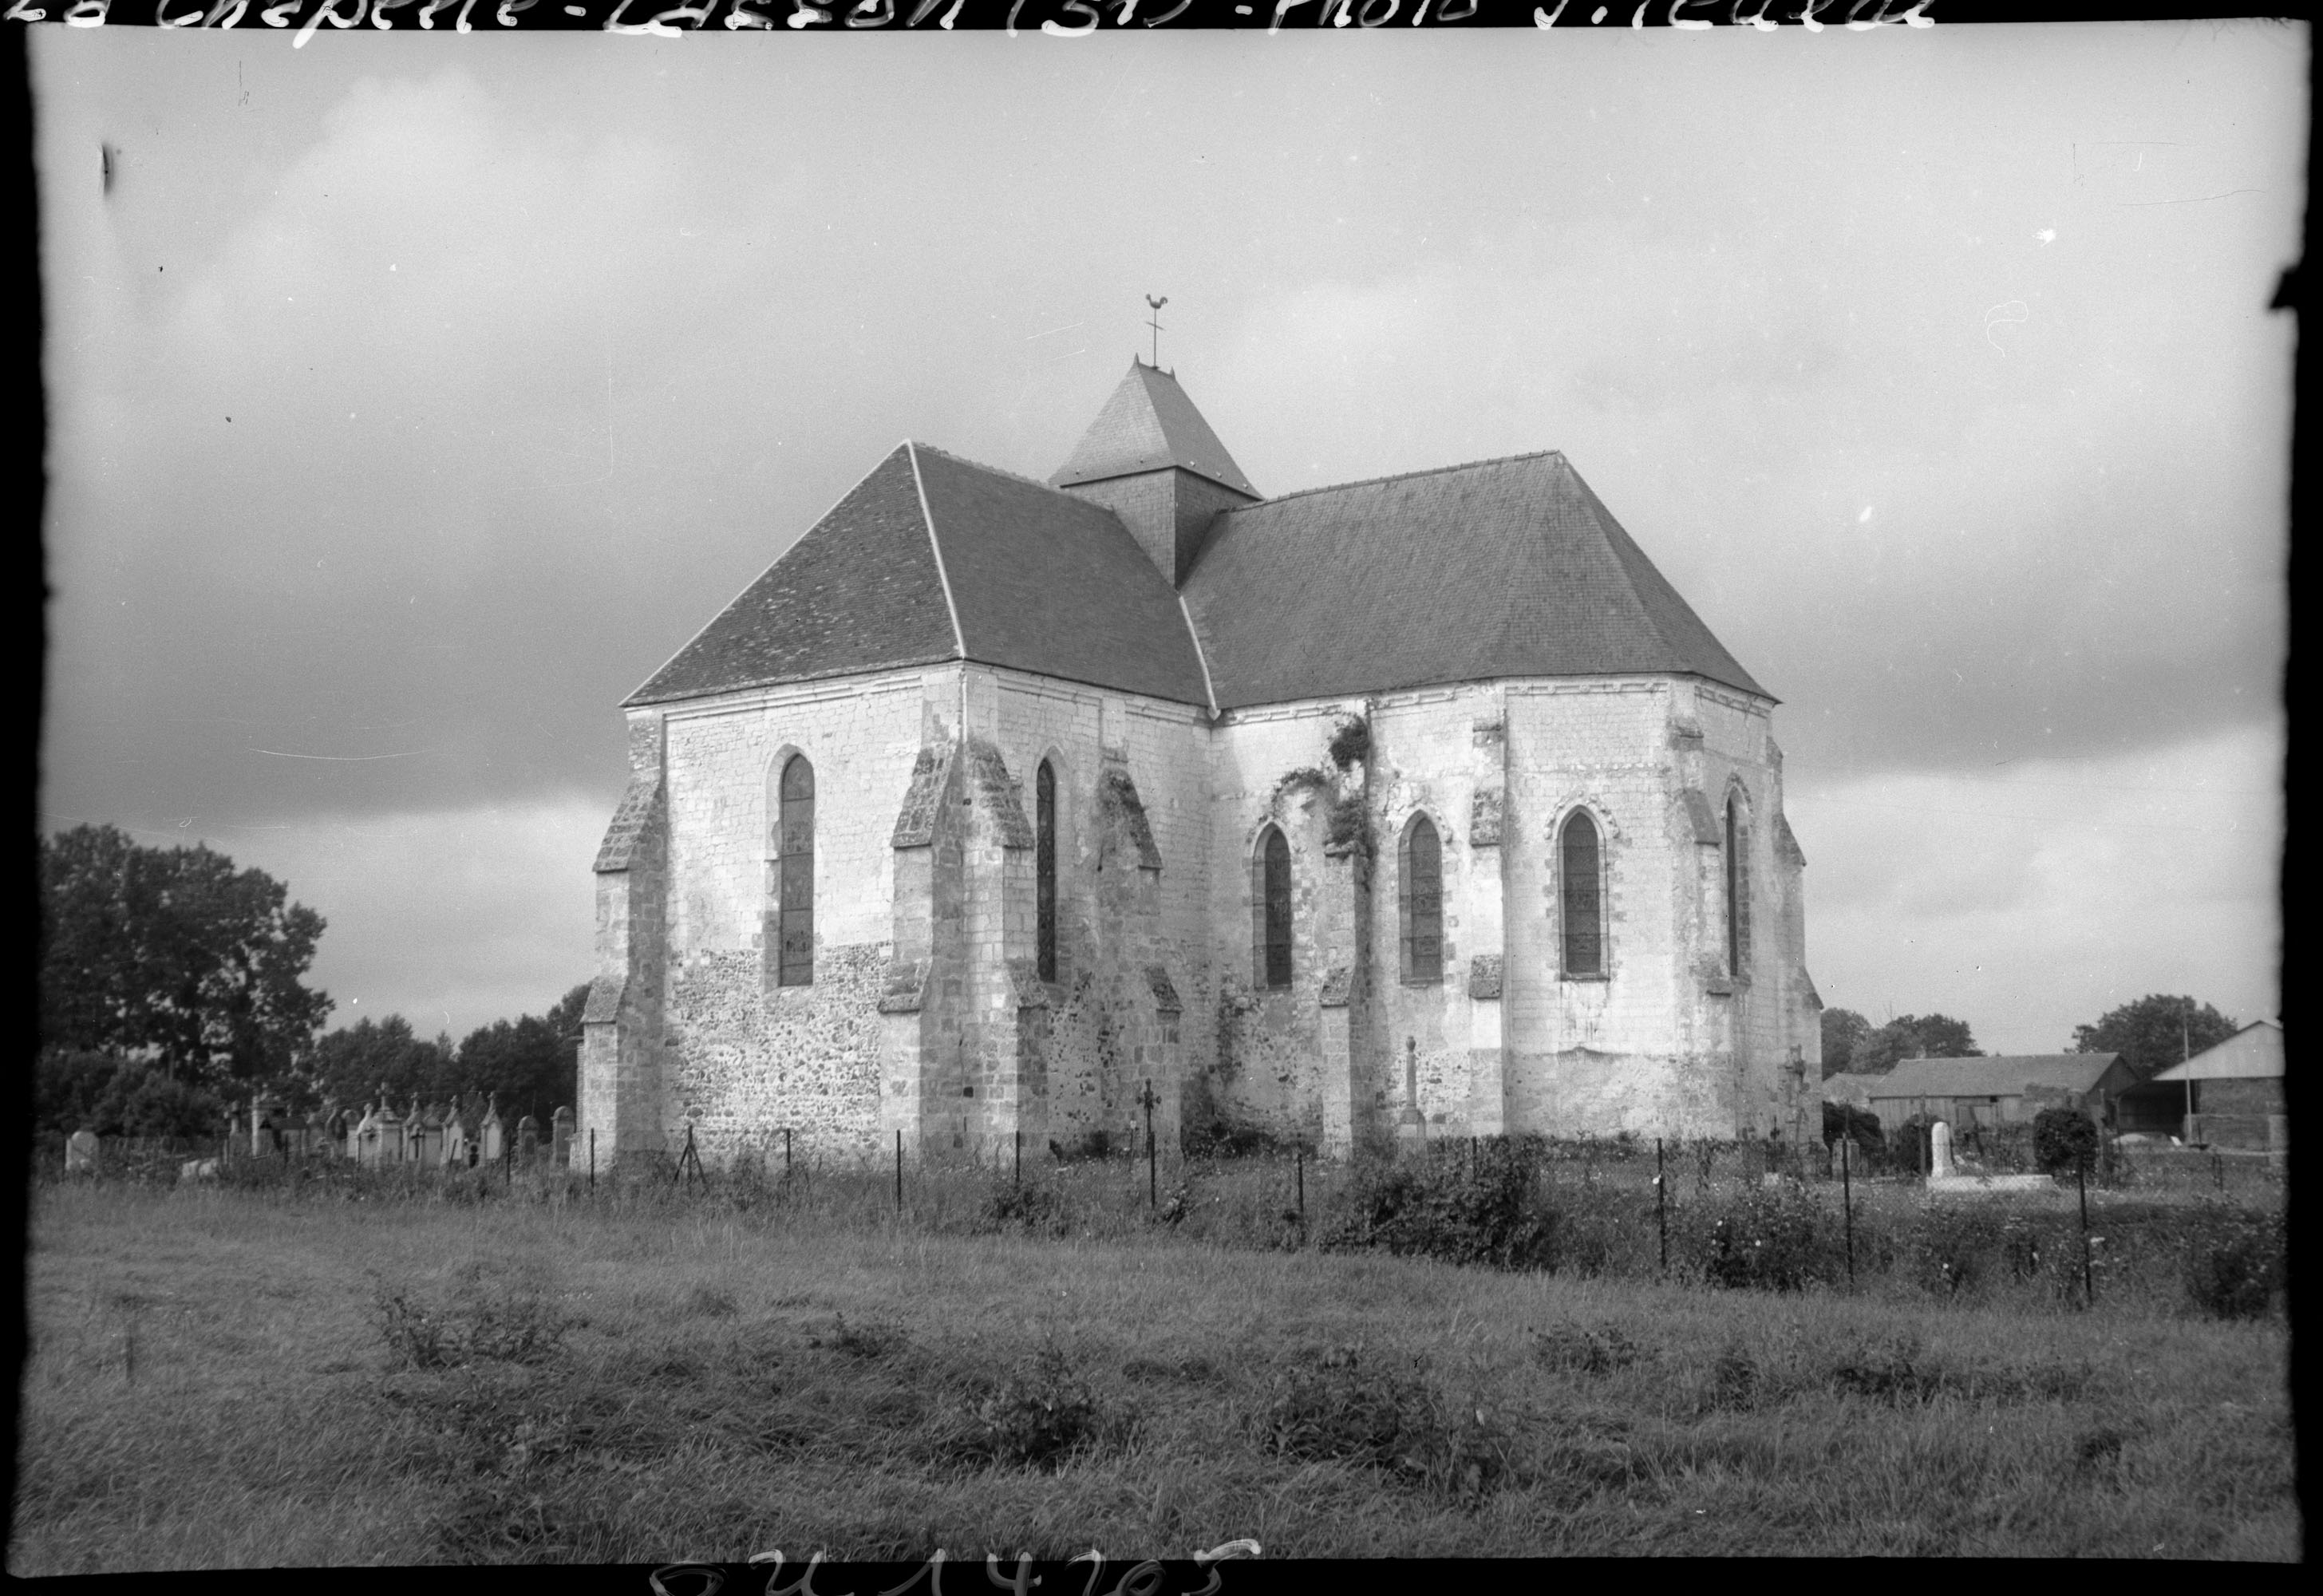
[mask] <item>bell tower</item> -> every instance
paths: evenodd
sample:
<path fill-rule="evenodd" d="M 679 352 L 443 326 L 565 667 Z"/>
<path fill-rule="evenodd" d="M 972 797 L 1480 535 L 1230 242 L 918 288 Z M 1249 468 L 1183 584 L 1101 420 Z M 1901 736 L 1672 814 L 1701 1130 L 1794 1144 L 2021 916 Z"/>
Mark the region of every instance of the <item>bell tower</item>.
<path fill-rule="evenodd" d="M 1213 519 L 1221 512 L 1262 500 L 1173 375 L 1134 356 L 1128 371 L 1051 484 L 1113 510 L 1173 586 L 1182 585 Z"/>

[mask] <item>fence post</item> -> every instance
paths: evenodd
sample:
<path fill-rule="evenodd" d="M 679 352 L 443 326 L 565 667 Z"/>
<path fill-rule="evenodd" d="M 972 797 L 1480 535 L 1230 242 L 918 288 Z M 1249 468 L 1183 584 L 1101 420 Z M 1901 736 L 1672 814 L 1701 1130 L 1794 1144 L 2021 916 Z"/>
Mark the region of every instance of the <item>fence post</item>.
<path fill-rule="evenodd" d="M 2075 1163 L 2079 1197 L 2085 1309 L 2093 1307 L 2093 1286 L 2086 1194 L 2087 1160 L 2076 1159 Z"/>
<path fill-rule="evenodd" d="M 1021 1188 L 1022 1133 L 1020 1124 L 1012 1133 L 1013 1150 L 1013 1167 L 1012 1182 Z"/>
<path fill-rule="evenodd" d="M 1666 1211 L 1666 1206 L 1663 1140 L 1657 1136 L 1656 1144 L 1657 1160 L 1657 1173 L 1655 1179 L 1659 1267 L 1661 1272 L 1666 1274 L 1667 1261 Z"/>
<path fill-rule="evenodd" d="M 595 1186 L 596 1161 L 595 1155 L 595 1133 L 593 1125 L 589 1132 L 589 1188 L 592 1193 Z"/>
<path fill-rule="evenodd" d="M 2214 1174 L 2214 1182 L 2216 1188 L 2221 1190 L 2225 1188 L 2223 1159 L 2221 1154 L 2214 1151 L 2213 1154 Z"/>
<path fill-rule="evenodd" d="M 1303 1170 L 1303 1147 L 1294 1147 L 1294 1169 L 1296 1184 L 1296 1199 L 1297 1212 L 1302 1224 L 1305 1216 Z"/>
<path fill-rule="evenodd" d="M 1839 1145 L 1842 1187 L 1846 1261 L 1850 1291 L 1855 1282 L 1852 1251 L 1851 1178 L 1848 1141 L 1843 1137 Z"/>
<path fill-rule="evenodd" d="M 785 1126 L 785 1181 L 786 1188 L 791 1180 L 793 1173 L 793 1127 Z"/>
<path fill-rule="evenodd" d="M 895 1132 L 895 1212 L 900 1216 L 903 1211 L 903 1140 L 900 1127 Z"/>

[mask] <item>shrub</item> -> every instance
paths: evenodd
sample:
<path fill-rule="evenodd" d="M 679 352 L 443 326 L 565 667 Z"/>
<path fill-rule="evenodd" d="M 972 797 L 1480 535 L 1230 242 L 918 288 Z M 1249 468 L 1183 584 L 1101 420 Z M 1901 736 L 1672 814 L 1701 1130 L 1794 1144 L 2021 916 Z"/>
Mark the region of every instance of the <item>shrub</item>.
<path fill-rule="evenodd" d="M 1264 1403 L 1244 1420 L 1262 1453 L 1304 1462 L 1335 1461 L 1378 1468 L 1414 1485 L 1472 1500 L 1514 1474 L 1511 1433 L 1481 1401 L 1446 1402 L 1432 1389 L 1420 1360 L 1370 1359 L 1359 1344 L 1313 1351 L 1275 1376 Z"/>
<path fill-rule="evenodd" d="M 1304 1145 L 1295 1139 L 1285 1140 L 1261 1127 L 1235 1124 L 1223 1119 L 1213 1119 L 1189 1130 L 1184 1134 L 1181 1145 L 1187 1157 L 1225 1159 L 1287 1154 Z"/>
<path fill-rule="evenodd" d="M 1703 1278 L 1720 1287 L 1799 1290 L 1811 1280 L 1833 1279 L 1834 1249 L 1826 1215 L 1802 1192 L 1788 1186 L 1750 1192 L 1712 1224 L 1698 1261 Z M 1845 1270 L 1841 1255 L 1837 1272 Z"/>
<path fill-rule="evenodd" d="M 1077 1452 L 1125 1440 L 1135 1424 L 1134 1410 L 1112 1408 L 1101 1401 L 1052 1337 L 1047 1338 L 1029 1362 L 1010 1372 L 974 1404 L 968 1450 L 997 1466 L 1029 1467 L 1052 1472 Z"/>
<path fill-rule="evenodd" d="M 406 1294 L 381 1289 L 375 1302 L 382 1339 L 397 1365 L 418 1369 L 447 1368 L 486 1360 L 522 1363 L 543 1362 L 558 1350 L 566 1325 L 554 1307 L 533 1296 L 482 1297 L 439 1307 L 415 1301 Z"/>
<path fill-rule="evenodd" d="M 2041 1173 L 2052 1174 L 2094 1169 L 2100 1140 L 2097 1124 L 2084 1114 L 2070 1108 L 2054 1107 L 2042 1110 L 2034 1118 L 2033 1129 L 2035 1164 Z"/>
<path fill-rule="evenodd" d="M 1557 1216 L 1538 1190 L 1538 1145 L 1498 1137 L 1478 1142 L 1473 1157 L 1439 1151 L 1419 1160 L 1368 1162 L 1357 1165 L 1354 1181 L 1338 1201 L 1318 1243 L 1328 1252 L 1376 1247 L 1400 1255 L 1425 1255 L 1456 1263 L 1480 1263 L 1511 1269 L 1553 1269 L 1556 1263 Z"/>
<path fill-rule="evenodd" d="M 1069 1227 L 1069 1219 L 1060 1195 L 1048 1186 L 997 1180 L 987 1190 L 975 1229 L 985 1234 L 1016 1229 L 1037 1234 L 1062 1235 Z"/>
<path fill-rule="evenodd" d="M 2284 1278 L 2282 1249 L 2270 1225 L 2254 1215 L 2236 1215 L 2210 1238 L 2196 1238 L 2187 1251 L 2183 1277 L 2188 1296 L 2200 1311 L 2212 1317 L 2233 1319 L 2257 1318 L 2266 1314 Z"/>
<path fill-rule="evenodd" d="M 1354 717 L 1341 721 L 1329 740 L 1327 752 L 1334 765 L 1344 771 L 1367 759 L 1372 748 L 1371 729 L 1367 721 Z"/>

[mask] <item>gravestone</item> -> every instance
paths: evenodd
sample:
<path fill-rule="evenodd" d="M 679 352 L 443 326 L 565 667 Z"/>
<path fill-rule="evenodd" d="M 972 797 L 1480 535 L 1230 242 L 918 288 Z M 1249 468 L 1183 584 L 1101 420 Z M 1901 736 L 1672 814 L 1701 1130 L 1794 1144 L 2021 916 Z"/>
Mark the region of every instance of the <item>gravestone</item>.
<path fill-rule="evenodd" d="M 552 1117 L 552 1157 L 555 1167 L 562 1169 L 570 1166 L 571 1147 L 574 1128 L 574 1115 L 570 1106 L 558 1106 Z"/>
<path fill-rule="evenodd" d="M 85 1128 L 75 1131 L 66 1142 L 66 1173 L 92 1173 L 96 1170 L 99 1151 L 99 1141 L 94 1133 Z"/>
<path fill-rule="evenodd" d="M 1955 1173 L 1951 1151 L 1951 1131 L 1947 1122 L 1938 1120 L 1931 1130 L 1932 1166 L 1930 1178 L 1937 1179 L 1951 1179 Z"/>
<path fill-rule="evenodd" d="M 520 1117 L 518 1124 L 516 1140 L 518 1162 L 528 1166 L 533 1163 L 537 1153 L 539 1138 L 537 1122 L 528 1114 Z"/>
<path fill-rule="evenodd" d="M 497 1113 L 496 1095 L 488 1098 L 486 1113 L 479 1130 L 481 1158 L 485 1163 L 497 1163 L 505 1156 L 507 1142 L 505 1125 Z"/>
<path fill-rule="evenodd" d="M 1396 1135 L 1399 1147 L 1416 1148 L 1424 1146 L 1427 1133 L 1426 1118 L 1417 1103 L 1417 1077 L 1416 1038 L 1407 1037 L 1405 1104 L 1398 1117 Z"/>

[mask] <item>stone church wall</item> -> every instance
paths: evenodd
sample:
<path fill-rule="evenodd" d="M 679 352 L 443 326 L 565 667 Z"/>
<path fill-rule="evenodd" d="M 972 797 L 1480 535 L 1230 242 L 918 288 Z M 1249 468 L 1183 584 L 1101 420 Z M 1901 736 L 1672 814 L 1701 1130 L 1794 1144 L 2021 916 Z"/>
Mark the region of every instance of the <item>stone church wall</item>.
<path fill-rule="evenodd" d="M 1165 1024 L 1147 972 L 1159 967 L 1181 1004 L 1207 990 L 1201 911 L 1208 874 L 1202 796 L 1207 787 L 1207 716 L 1196 708 L 1008 671 L 992 671 L 996 738 L 1029 815 L 1039 762 L 1051 757 L 1058 775 L 1058 979 L 1049 989 L 1047 1136 L 1071 1146 L 1101 1131 L 1115 1148 L 1142 1142 L 1145 1114 L 1135 1100 L 1149 1078 L 1161 1102 L 1153 1112 L 1157 1139 L 1175 1142 L 1184 1072 L 1207 1062 L 1207 1037 L 1189 1042 L 1183 1024 Z M 1127 800 L 1106 776 L 1115 766 L 1125 772 L 1160 867 L 1145 865 L 1121 805 Z M 1157 1049 L 1176 1049 L 1166 1065 Z"/>
<path fill-rule="evenodd" d="M 1235 711 L 1213 727 L 1203 711 L 1007 671 L 955 665 L 731 694 L 666 712 L 658 784 L 646 765 L 633 781 L 635 864 L 601 880 L 608 949 L 639 950 L 590 1011 L 583 1123 L 615 1123 L 615 1061 L 638 1119 L 620 1144 L 679 1149 L 690 1122 L 705 1158 L 779 1150 L 785 1126 L 805 1154 L 878 1157 L 899 1128 L 914 1146 L 1072 1142 L 1101 1131 L 1116 1148 L 1143 1139 L 1138 1089 L 1153 1081 L 1161 1139 L 1214 1118 L 1339 1150 L 1392 1136 L 1410 1070 L 1428 1133 L 1813 1134 L 1801 1114 L 1820 1074 L 1815 1000 L 1804 967 L 1804 878 L 1781 809 L 1781 765 L 1764 704 L 1684 678 L 1515 681 Z M 775 783 L 793 752 L 815 766 L 815 982 L 779 987 L 768 963 Z M 1562 975 L 1558 837 L 1577 805 L 1601 830 L 1606 976 Z M 1444 967 L 1436 980 L 1407 977 L 1398 909 L 1404 834 L 1421 814 L 1436 826 L 1442 857 Z M 1042 758 L 1059 774 L 1059 979 L 1037 982 L 1030 817 Z M 1270 821 L 1289 842 L 1293 894 L 1292 985 L 1268 991 L 1261 969 L 1256 846 Z M 1748 888 L 1744 968 L 1726 969 L 1722 813 L 1730 794 L 1740 801 Z M 934 848 L 900 843 L 896 822 L 923 748 L 960 748 L 934 807 Z M 1369 727 L 1368 753 L 1344 768 L 1329 754 L 1334 733 L 1357 719 Z M 895 995 L 914 959 L 923 973 L 907 1001 Z M 658 981 L 633 978 L 662 949 Z"/>
<path fill-rule="evenodd" d="M 1216 995 L 1202 1011 L 1211 1019 L 1215 1051 L 1206 1079 L 1210 1109 L 1231 1124 L 1323 1144 L 1345 1141 L 1358 1104 L 1371 1105 L 1380 1083 L 1355 1086 L 1345 1059 L 1327 1055 L 1325 999 L 1334 999 L 1339 1026 L 1351 1024 L 1354 959 L 1352 861 L 1327 851 L 1331 816 L 1344 782 L 1327 750 L 1341 721 L 1362 714 L 1359 701 L 1309 703 L 1235 712 L 1213 730 L 1211 847 L 1215 862 L 1208 917 Z M 1260 964 L 1258 852 L 1262 827 L 1279 825 L 1289 846 L 1292 894 L 1291 986 L 1267 990 Z"/>
<path fill-rule="evenodd" d="M 1336 772 L 1326 750 L 1335 729 L 1366 705 L 1327 702 L 1235 712 L 1213 734 L 1217 1059 L 1207 1078 L 1218 1113 L 1235 1123 L 1336 1145 L 1386 1135 L 1404 1104 L 1409 1064 L 1429 1133 L 1676 1134 L 1795 1133 L 1804 1091 L 1792 1048 L 1811 1066 L 1820 1054 L 1804 962 L 1801 876 L 1779 840 L 1780 773 L 1764 705 L 1684 680 L 1640 677 L 1514 682 L 1384 695 L 1368 705 L 1371 755 L 1361 770 Z M 1575 807 L 1590 811 L 1601 836 L 1606 974 L 1593 980 L 1563 974 L 1559 839 Z M 1398 903 L 1404 830 L 1424 812 L 1441 841 L 1445 953 L 1440 980 L 1406 979 Z M 1257 971 L 1256 841 L 1266 821 L 1282 825 L 1293 862 L 1293 982 L 1289 991 L 1264 991 Z M 1738 980 L 1726 969 L 1722 807 L 1730 784 L 1745 797 L 1746 965 Z M 1357 792 L 1370 821 L 1370 857 L 1336 858 L 1327 840 L 1333 805 Z"/>
<path fill-rule="evenodd" d="M 920 741 L 923 689 L 917 671 L 734 694 L 670 711 L 666 726 L 669 808 L 668 973 L 660 1104 L 673 1153 L 682 1145 L 689 1116 L 703 1155 L 720 1160 L 765 1145 L 779 1149 L 781 1127 L 792 1126 L 799 1152 L 868 1157 L 879 1150 L 879 983 L 892 941 L 893 826 Z M 777 986 L 767 965 L 775 784 L 790 754 L 804 753 L 815 771 L 815 968 L 812 986 Z"/>

